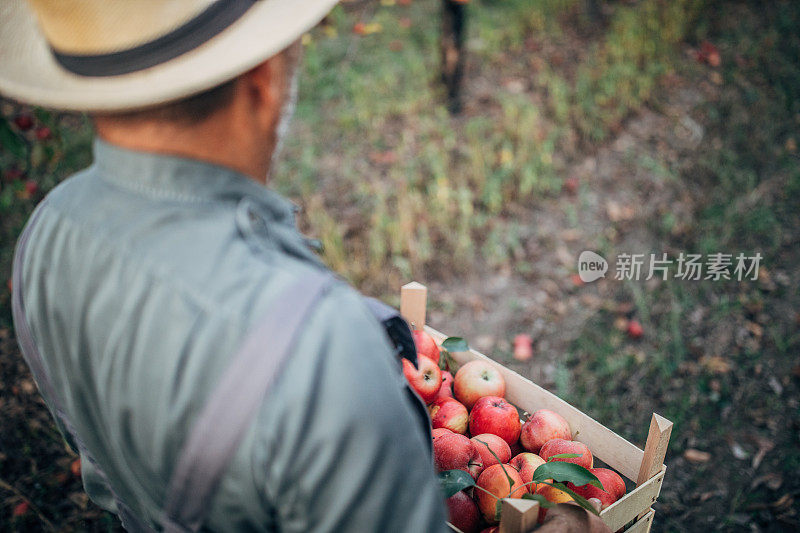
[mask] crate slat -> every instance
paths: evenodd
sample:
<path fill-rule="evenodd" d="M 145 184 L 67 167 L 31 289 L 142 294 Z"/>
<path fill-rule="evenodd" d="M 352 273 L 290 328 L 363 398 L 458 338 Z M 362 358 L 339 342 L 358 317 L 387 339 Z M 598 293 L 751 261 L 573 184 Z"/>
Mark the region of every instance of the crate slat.
<path fill-rule="evenodd" d="M 625 533 L 648 533 L 651 529 L 653 523 L 654 517 L 654 511 L 651 507 L 646 514 L 628 529 Z"/>
<path fill-rule="evenodd" d="M 666 469 L 665 465 L 658 474 L 643 484 L 628 493 L 622 498 L 601 512 L 600 516 L 612 531 L 616 531 L 641 515 L 645 514 L 650 506 L 655 503 L 660 493 Z"/>

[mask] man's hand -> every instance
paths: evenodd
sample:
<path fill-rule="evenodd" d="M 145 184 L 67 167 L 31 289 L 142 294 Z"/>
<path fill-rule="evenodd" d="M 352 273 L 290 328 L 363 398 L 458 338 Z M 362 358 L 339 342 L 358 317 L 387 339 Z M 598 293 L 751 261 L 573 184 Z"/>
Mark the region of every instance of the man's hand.
<path fill-rule="evenodd" d="M 611 533 L 609 528 L 602 521 L 598 516 L 590 513 L 573 503 L 562 503 L 553 508 L 549 509 L 543 524 L 537 531 L 543 533 Z M 600 510 L 600 500 L 593 498 L 589 500 L 596 509 Z"/>

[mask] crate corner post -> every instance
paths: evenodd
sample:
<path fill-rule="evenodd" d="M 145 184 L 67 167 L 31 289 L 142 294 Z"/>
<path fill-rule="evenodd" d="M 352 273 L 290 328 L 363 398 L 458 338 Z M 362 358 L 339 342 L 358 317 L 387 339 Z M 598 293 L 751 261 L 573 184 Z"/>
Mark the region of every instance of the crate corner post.
<path fill-rule="evenodd" d="M 537 501 L 524 499 L 512 499 L 508 498 L 502 500 L 501 507 L 501 519 L 499 527 L 499 533 L 527 533 L 536 527 L 539 514 L 539 504 Z"/>
<path fill-rule="evenodd" d="M 401 291 L 400 314 L 414 330 L 420 330 L 424 329 L 426 317 L 427 295 L 427 287 L 420 283 L 413 281 L 401 287 Z"/>

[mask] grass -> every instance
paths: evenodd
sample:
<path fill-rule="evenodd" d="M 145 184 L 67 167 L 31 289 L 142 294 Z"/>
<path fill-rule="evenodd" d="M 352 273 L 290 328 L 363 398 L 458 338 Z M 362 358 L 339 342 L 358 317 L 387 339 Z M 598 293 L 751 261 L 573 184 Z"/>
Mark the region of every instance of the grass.
<path fill-rule="evenodd" d="M 589 55 L 575 49 L 574 37 L 555 21 L 580 13 L 582 3 L 572 0 L 476 2 L 470 6 L 468 36 L 471 70 L 494 85 L 480 106 L 455 119 L 447 113 L 438 80 L 436 2 L 415 2 L 409 6 L 365 4 L 360 8 L 338 7 L 325 26 L 307 40 L 296 141 L 289 144 L 275 184 L 287 194 L 302 197 L 308 206 L 307 230 L 321 238 L 327 262 L 358 285 L 385 290 L 403 280 L 458 272 L 478 256 L 497 262 L 508 262 L 518 245 L 511 211 L 560 190 L 566 161 L 556 155 L 578 156 L 575 139 L 592 142 L 605 138 L 628 114 L 650 99 L 659 76 L 668 71 L 677 43 L 684 36 L 694 2 L 665 3 L 645 0 L 635 7 L 616 3 L 607 27 L 584 44 L 593 48 Z M 530 54 L 533 64 L 515 64 L 508 56 L 525 52 L 528 46 L 552 57 L 576 56 L 580 60 L 566 68 L 555 68 L 537 54 Z M 548 99 L 541 103 L 490 76 L 507 76 L 511 72 L 517 84 L 541 86 Z M 358 21 L 381 26 L 382 31 L 361 37 L 350 30 Z M 342 239 L 341 235 L 357 234 L 362 238 Z M 320 169 L 318 161 L 331 161 Z"/>

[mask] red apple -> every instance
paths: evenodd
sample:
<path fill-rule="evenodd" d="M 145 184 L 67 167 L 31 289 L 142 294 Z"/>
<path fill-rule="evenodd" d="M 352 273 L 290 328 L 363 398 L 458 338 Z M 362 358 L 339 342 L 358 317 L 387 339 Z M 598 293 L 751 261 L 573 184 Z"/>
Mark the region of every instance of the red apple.
<path fill-rule="evenodd" d="M 451 373 L 447 371 L 442 371 L 442 384 L 440 389 L 434 401 L 443 398 L 454 398 L 452 389 L 453 381 L 453 377 Z"/>
<path fill-rule="evenodd" d="M 604 468 L 593 468 L 591 470 L 603 485 L 605 490 L 613 495 L 618 499 L 621 499 L 625 495 L 627 491 L 625 483 L 622 477 L 616 472 L 610 469 Z"/>
<path fill-rule="evenodd" d="M 580 442 L 561 439 L 554 439 L 547 442 L 541 449 L 539 454 L 542 459 L 548 461 L 551 456 L 561 454 L 577 454 L 580 456 L 573 458 L 556 458 L 552 461 L 568 462 L 580 465 L 587 469 L 591 469 L 593 465 L 593 457 L 590 451 L 586 445 Z"/>
<path fill-rule="evenodd" d="M 595 498 L 599 499 L 603 508 L 608 507 L 625 495 L 626 489 L 624 481 L 617 473 L 609 469 L 601 468 L 592 468 L 591 471 L 599 480 L 603 486 L 603 490 L 591 485 L 586 485 L 577 487 L 570 483 L 566 485 L 574 491 L 587 499 L 591 498 Z"/>
<path fill-rule="evenodd" d="M 521 425 L 517 409 L 501 397 L 493 396 L 484 396 L 476 402 L 469 415 L 469 429 L 471 434 L 475 435 L 485 433 L 491 433 L 500 437 L 510 445 L 516 442 L 519 438 Z"/>
<path fill-rule="evenodd" d="M 481 520 L 481 516 L 477 505 L 473 499 L 462 490 L 446 500 L 448 512 L 449 522 L 461 531 L 465 533 L 476 533 L 480 526 Z"/>
<path fill-rule="evenodd" d="M 434 440 L 438 437 L 446 434 L 453 433 L 451 430 L 444 428 L 437 428 L 432 430 L 431 435 L 433 440 Z"/>
<path fill-rule="evenodd" d="M 517 471 L 509 465 L 496 464 L 484 469 L 477 481 L 477 486 L 485 490 L 476 489 L 475 493 L 479 509 L 486 519 L 491 522 L 496 523 L 496 503 L 498 498 L 521 498 L 527 491 Z M 509 485 L 509 477 L 513 483 Z"/>
<path fill-rule="evenodd" d="M 475 360 L 467 363 L 458 370 L 454 379 L 454 396 L 470 410 L 480 398 L 486 396 L 494 396 L 503 397 L 505 393 L 505 381 L 499 370 L 491 363 L 479 360 Z"/>
<path fill-rule="evenodd" d="M 526 423 L 522 426 L 520 438 L 520 442 L 527 451 L 534 453 L 538 453 L 543 445 L 548 441 L 554 439 L 559 439 L 572 440 L 572 434 L 568 423 L 562 416 L 550 410 L 542 409 L 535 412 Z"/>
<path fill-rule="evenodd" d="M 488 433 L 484 433 L 475 436 L 471 439 L 476 446 L 481 456 L 484 469 L 495 464 L 505 464 L 511 459 L 511 451 L 506 441 L 496 435 Z M 499 462 L 491 452 L 498 456 L 500 460 Z"/>
<path fill-rule="evenodd" d="M 440 351 L 438 346 L 432 336 L 422 330 L 413 330 L 412 333 L 418 356 L 422 356 L 431 359 L 438 365 L 440 361 Z"/>
<path fill-rule="evenodd" d="M 527 484 L 531 482 L 536 469 L 539 465 L 546 464 L 544 460 L 536 454 L 525 452 L 514 456 L 508 463 L 518 471 L 523 482 Z M 535 493 L 537 489 L 545 485 L 541 483 L 533 483 L 526 485 L 528 492 Z"/>
<path fill-rule="evenodd" d="M 432 403 L 429 410 L 433 429 L 446 428 L 456 433 L 465 434 L 468 426 L 469 415 L 465 406 L 453 398 L 441 398 Z"/>
<path fill-rule="evenodd" d="M 441 386 L 441 372 L 438 366 L 431 360 L 423 357 L 418 359 L 418 368 L 414 367 L 413 363 L 407 359 L 403 359 L 403 372 L 408 382 L 425 403 L 430 403 L 437 394 Z"/>
<path fill-rule="evenodd" d="M 437 471 L 444 471 L 454 469 L 458 469 L 468 472 L 473 478 L 477 478 L 478 474 L 483 468 L 480 454 L 474 444 L 466 436 L 451 432 L 451 434 L 442 434 L 433 440 L 434 462 Z"/>

